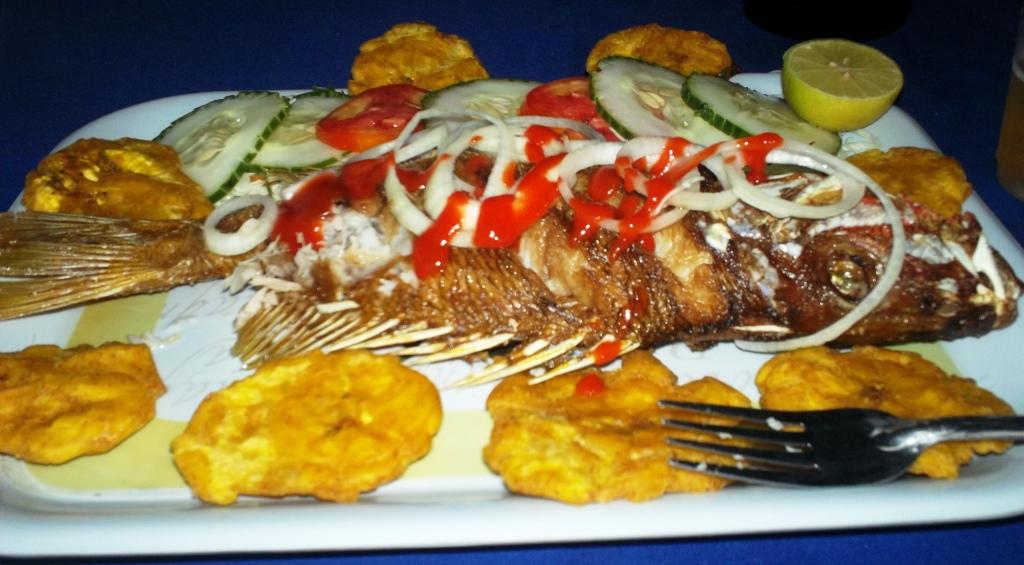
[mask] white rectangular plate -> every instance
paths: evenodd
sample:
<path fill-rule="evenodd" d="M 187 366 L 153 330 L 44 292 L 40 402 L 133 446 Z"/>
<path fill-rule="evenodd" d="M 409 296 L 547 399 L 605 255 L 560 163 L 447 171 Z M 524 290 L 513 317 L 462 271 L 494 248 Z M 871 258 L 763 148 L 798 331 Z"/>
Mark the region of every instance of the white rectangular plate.
<path fill-rule="evenodd" d="M 226 509 L 197 504 L 186 488 L 103 488 L 83 491 L 57 487 L 40 481 L 23 463 L 0 457 L 0 556 L 152 554 L 419 548 L 714 535 L 933 523 L 1003 517 L 1024 512 L 1024 450 L 975 461 L 957 481 L 904 480 L 894 484 L 854 488 L 787 490 L 734 485 L 720 492 L 698 495 L 674 495 L 640 505 L 624 502 L 575 507 L 549 501 L 509 495 L 478 460 L 452 465 L 444 460 L 454 438 L 467 435 L 479 444 L 467 446 L 475 460 L 488 430 L 452 429 L 481 412 L 488 387 L 445 392 L 443 398 L 449 430 L 443 431 L 432 454 L 400 480 L 369 495 L 357 504 L 327 504 L 300 498 L 271 502 L 248 499 Z M 157 405 L 161 419 L 186 420 L 201 398 L 245 373 L 227 353 L 233 338 L 229 324 L 243 297 L 230 297 L 214 283 L 172 290 L 152 334 L 173 341 L 153 352 L 170 392 Z M 1008 401 L 1019 412 L 1024 410 L 1024 384 L 1012 359 L 1006 353 L 1024 344 L 1024 325 L 1020 322 L 982 338 L 941 344 L 959 371 Z M 197 93 L 148 102 L 107 115 L 72 134 L 64 144 L 81 137 L 152 137 L 171 121 L 194 107 L 228 93 Z M 756 399 L 753 376 L 765 357 L 742 352 L 727 343 L 697 354 L 680 345 L 661 348 L 657 354 L 684 380 L 712 374 Z M 83 309 L 0 323 L 0 351 L 14 351 L 35 343 L 67 344 Z M 935 148 L 934 142 L 909 116 L 895 108 L 866 131 L 885 147 L 907 145 Z M 965 206 L 979 217 L 993 246 L 1003 254 L 1018 273 L 1024 273 L 1024 252 L 975 195 Z M 738 78 L 747 85 L 774 95 L 779 91 L 777 74 L 747 74 Z M 462 363 L 450 363 L 428 369 L 428 374 L 440 385 L 467 371 Z"/>

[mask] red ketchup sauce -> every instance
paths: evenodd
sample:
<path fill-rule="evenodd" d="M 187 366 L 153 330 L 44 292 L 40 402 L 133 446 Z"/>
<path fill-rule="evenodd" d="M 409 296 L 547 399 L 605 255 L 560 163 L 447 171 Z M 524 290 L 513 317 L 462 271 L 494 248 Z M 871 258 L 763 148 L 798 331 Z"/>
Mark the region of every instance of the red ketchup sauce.
<path fill-rule="evenodd" d="M 632 161 L 627 157 L 617 158 L 614 167 L 603 167 L 594 172 L 587 194 L 594 202 L 569 202 L 576 214 L 570 242 L 576 244 L 594 235 L 601 220 L 612 218 L 621 220 L 619 235 L 609 250 L 609 258 L 614 259 L 636 242 L 647 252 L 653 252 L 655 248 L 653 236 L 642 232 L 651 223 L 654 211 L 679 178 L 698 164 L 700 160 L 688 159 L 694 163 L 684 167 L 678 167 L 679 159 L 690 142 L 681 138 L 671 138 L 651 165 L 647 165 L 647 158 Z M 610 199 L 620 189 L 627 193 L 617 209 L 602 203 Z M 652 174 L 646 180 L 647 198 L 634 194 L 646 171 Z M 614 175 L 619 181 L 611 180 L 608 175 Z"/>
<path fill-rule="evenodd" d="M 314 249 L 319 249 L 323 244 L 322 223 L 329 215 L 335 202 L 349 197 L 349 188 L 345 185 L 344 176 L 328 172 L 320 174 L 306 182 L 291 198 L 279 204 L 279 214 L 271 234 L 271 239 L 279 239 L 293 255 L 305 244 L 312 245 Z"/>
<path fill-rule="evenodd" d="M 451 239 L 461 230 L 465 207 L 469 201 L 469 195 L 461 191 L 457 191 L 449 195 L 445 208 L 430 227 L 417 237 L 413 243 L 413 263 L 415 272 L 418 278 L 425 279 L 440 272 L 449 261 Z"/>
<path fill-rule="evenodd" d="M 621 353 L 622 349 L 621 341 L 617 340 L 613 340 L 603 342 L 597 345 L 590 354 L 594 361 L 594 364 L 598 366 L 605 365 L 618 358 Z"/>
<path fill-rule="evenodd" d="M 577 382 L 574 391 L 575 396 L 584 397 L 592 397 L 603 393 L 606 387 L 603 381 L 595 371 L 586 375 Z"/>
<path fill-rule="evenodd" d="M 552 129 L 544 126 L 536 125 L 532 125 L 525 130 L 524 135 L 526 139 L 525 152 L 527 158 L 530 163 L 538 163 L 545 159 L 544 146 L 549 143 L 560 142 L 560 136 Z"/>
<path fill-rule="evenodd" d="M 516 177 L 516 166 L 514 162 L 511 162 L 507 164 L 502 172 L 502 181 L 505 187 L 508 188 L 512 187 L 515 183 Z"/>
<path fill-rule="evenodd" d="M 670 138 L 666 143 L 662 152 L 654 163 L 648 167 L 653 177 L 660 177 L 664 176 L 670 172 L 670 164 L 682 157 L 684 150 L 692 143 L 682 138 Z"/>
<path fill-rule="evenodd" d="M 590 200 L 574 198 L 568 203 L 573 211 L 573 226 L 569 235 L 569 241 L 571 245 L 579 245 L 591 238 L 596 234 L 602 220 L 611 219 L 617 217 L 617 210 L 606 202 L 614 196 L 624 190 L 624 180 L 620 177 L 616 167 L 608 166 L 602 166 L 595 170 L 586 189 Z"/>
<path fill-rule="evenodd" d="M 744 162 L 748 168 L 747 177 L 748 181 L 754 184 L 759 184 L 767 179 L 765 171 L 767 154 L 772 150 L 780 146 L 783 141 L 782 137 L 775 133 L 770 132 L 736 140 L 735 144 L 743 156 Z"/>
<path fill-rule="evenodd" d="M 520 180 L 517 189 L 512 193 L 488 198 L 482 202 L 473 242 L 476 247 L 506 247 L 515 243 L 524 231 L 544 216 L 559 196 L 558 183 L 547 178 L 548 174 L 562 162 L 564 154 L 546 158 L 530 169 Z"/>
<path fill-rule="evenodd" d="M 375 197 L 384 181 L 393 156 L 389 154 L 378 158 L 354 162 L 346 165 L 338 172 L 323 172 L 310 179 L 290 198 L 279 204 L 279 214 L 270 238 L 278 238 L 294 255 L 305 243 L 318 250 L 323 244 L 322 222 L 331 214 L 335 202 L 355 202 Z M 424 187 L 432 172 L 432 168 L 425 171 L 407 170 L 397 166 L 396 171 L 399 179 L 409 192 L 416 192 Z"/>
<path fill-rule="evenodd" d="M 709 146 L 687 158 L 682 157 L 690 142 L 681 138 L 670 138 L 659 155 L 653 160 L 643 158 L 632 161 L 627 157 L 619 157 L 614 164 L 614 171 L 621 180 L 621 188 L 627 192 L 617 210 L 604 204 L 620 188 L 604 177 L 606 168 L 599 169 L 592 178 L 588 193 L 593 202 L 584 202 L 578 199 L 570 204 L 576 214 L 570 238 L 570 243 L 577 244 L 594 235 L 601 220 L 613 218 L 620 220 L 619 234 L 609 250 L 609 258 L 614 259 L 636 242 L 648 253 L 655 251 L 654 238 L 643 231 L 649 227 L 657 208 L 679 180 L 720 149 L 720 144 Z M 766 133 L 734 141 L 748 170 L 747 177 L 751 183 L 761 183 L 766 179 L 765 169 L 767 153 L 782 144 L 782 138 L 774 133 Z M 649 175 L 646 181 L 647 198 L 632 197 L 645 174 Z"/>
<path fill-rule="evenodd" d="M 569 204 L 573 211 L 573 226 L 569 236 L 570 245 L 579 245 L 593 237 L 599 228 L 601 220 L 614 218 L 616 214 L 616 208 L 602 202 L 595 202 L 573 197 Z"/>
<path fill-rule="evenodd" d="M 613 166 L 602 166 L 595 170 L 591 178 L 587 188 L 588 196 L 593 200 L 602 202 L 606 202 L 615 194 L 624 189 L 624 183 L 622 177 L 621 179 Z"/>

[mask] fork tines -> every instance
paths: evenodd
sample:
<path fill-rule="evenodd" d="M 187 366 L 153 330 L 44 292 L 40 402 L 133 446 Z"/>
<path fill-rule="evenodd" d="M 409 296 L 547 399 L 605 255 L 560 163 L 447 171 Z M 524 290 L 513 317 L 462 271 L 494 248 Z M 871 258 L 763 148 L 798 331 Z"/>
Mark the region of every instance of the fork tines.
<path fill-rule="evenodd" d="M 679 453 L 669 461 L 674 467 L 746 482 L 773 484 L 794 484 L 794 478 L 805 474 L 808 483 L 812 482 L 815 462 L 804 424 L 796 413 L 704 404 L 669 400 L 663 400 L 658 403 L 661 408 L 690 413 L 686 416 L 663 418 L 662 423 L 671 429 L 687 432 L 688 438 L 670 437 L 666 440 L 672 446 L 714 455 L 711 460 L 683 459 Z"/>

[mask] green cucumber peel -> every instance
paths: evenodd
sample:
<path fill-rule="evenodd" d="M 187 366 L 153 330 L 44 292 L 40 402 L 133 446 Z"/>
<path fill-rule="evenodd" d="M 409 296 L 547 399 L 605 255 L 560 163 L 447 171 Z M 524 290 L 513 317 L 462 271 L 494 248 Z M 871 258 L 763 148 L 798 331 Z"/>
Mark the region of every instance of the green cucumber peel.
<path fill-rule="evenodd" d="M 266 140 L 283 120 L 290 108 L 286 106 L 273 118 L 258 136 L 255 143 L 252 147 L 245 155 L 227 180 L 218 187 L 216 191 L 207 198 L 214 203 L 228 195 L 234 186 L 245 172 L 245 168 L 256 156 Z"/>

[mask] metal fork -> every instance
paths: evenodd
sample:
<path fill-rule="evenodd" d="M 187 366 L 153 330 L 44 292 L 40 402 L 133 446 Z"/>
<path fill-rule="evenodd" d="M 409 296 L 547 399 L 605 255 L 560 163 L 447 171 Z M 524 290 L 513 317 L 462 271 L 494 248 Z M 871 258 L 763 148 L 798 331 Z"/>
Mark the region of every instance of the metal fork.
<path fill-rule="evenodd" d="M 662 422 L 668 427 L 700 433 L 701 441 L 671 437 L 667 441 L 672 445 L 731 457 L 735 465 L 723 465 L 672 458 L 671 466 L 744 482 L 772 485 L 807 486 L 849 485 L 887 482 L 902 476 L 924 449 L 940 442 L 959 440 L 1024 440 L 1024 417 L 961 417 L 924 420 L 905 420 L 877 410 L 849 409 L 798 412 L 752 409 L 663 400 L 658 403 L 663 409 L 680 410 L 704 416 L 737 420 L 737 424 L 723 425 L 666 417 Z M 743 440 L 744 446 L 729 442 L 733 438 Z"/>

